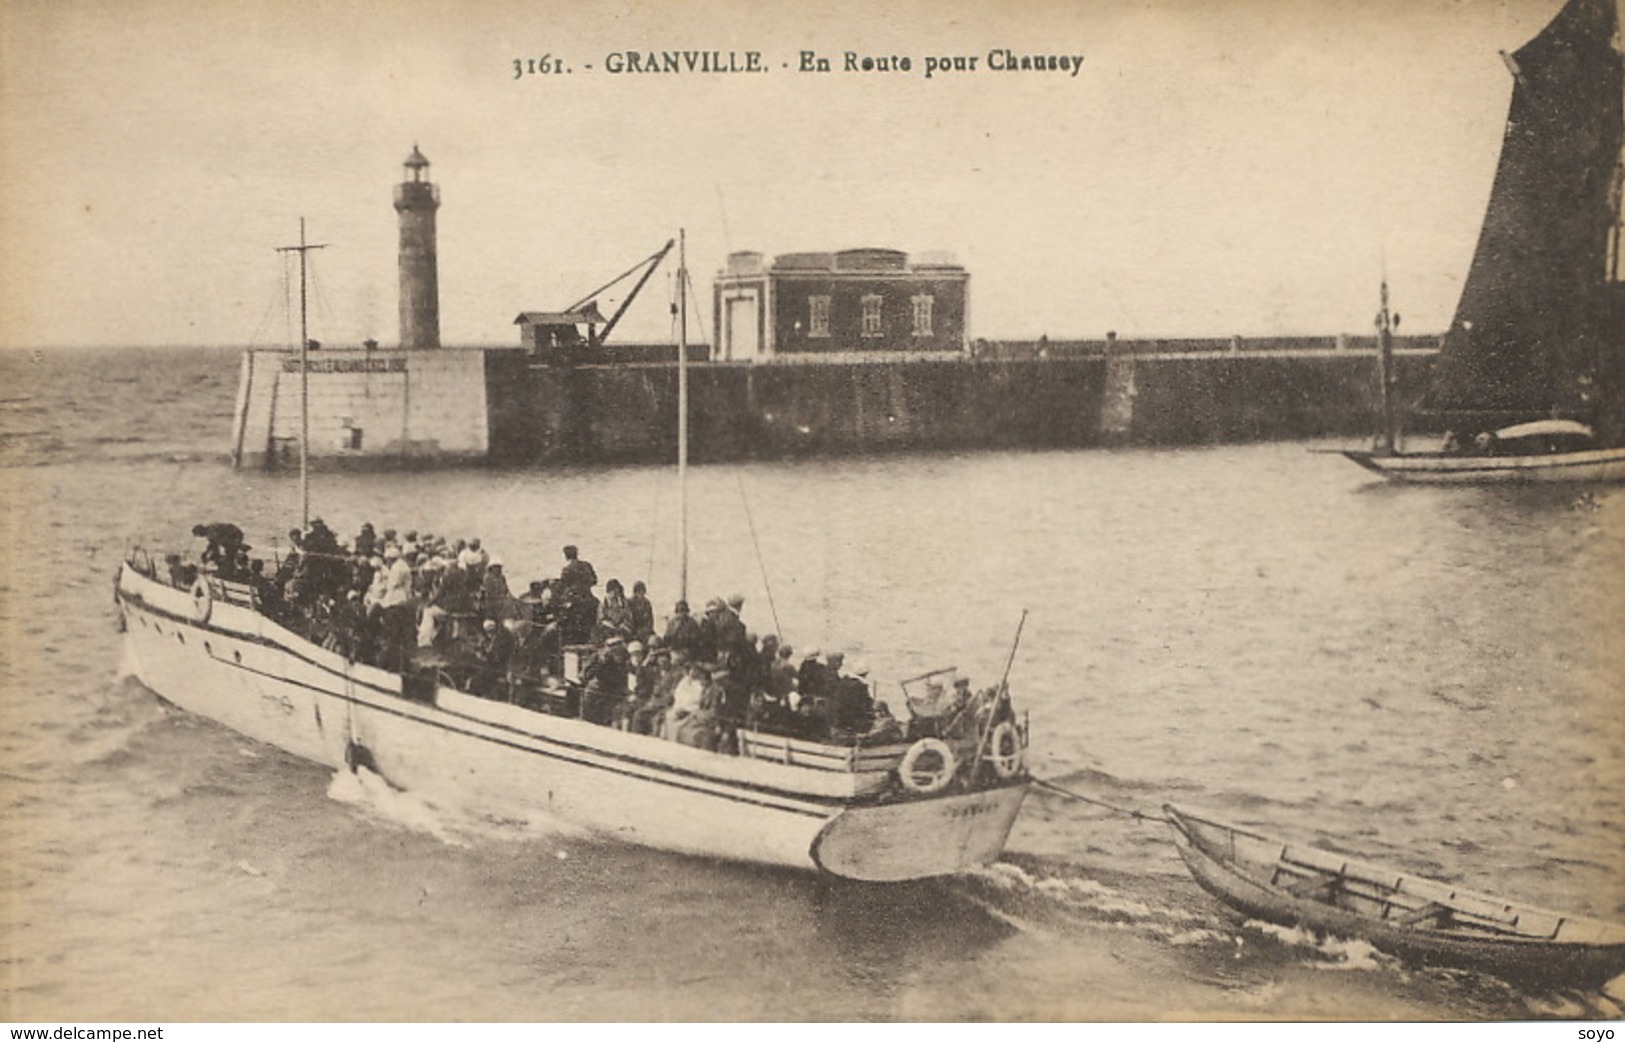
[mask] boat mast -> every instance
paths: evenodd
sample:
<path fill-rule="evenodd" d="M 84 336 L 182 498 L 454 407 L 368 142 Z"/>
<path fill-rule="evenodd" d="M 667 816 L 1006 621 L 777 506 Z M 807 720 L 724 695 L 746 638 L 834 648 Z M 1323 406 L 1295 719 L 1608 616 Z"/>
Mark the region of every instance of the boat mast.
<path fill-rule="evenodd" d="M 1381 285 L 1380 296 L 1381 306 L 1376 319 L 1379 344 L 1379 378 L 1383 420 L 1376 451 L 1379 455 L 1388 456 L 1394 455 L 1396 447 L 1396 424 L 1393 398 L 1394 374 L 1392 333 L 1393 321 L 1389 308 L 1387 282 L 1384 276 Z"/>
<path fill-rule="evenodd" d="M 688 458 L 688 390 L 686 320 L 687 281 L 686 256 L 686 229 L 680 229 L 679 241 L 678 294 L 679 334 L 678 367 L 678 470 L 679 492 L 679 575 L 678 598 L 687 601 L 688 553 L 688 522 L 686 474 Z"/>
<path fill-rule="evenodd" d="M 310 518 L 308 450 L 309 434 L 308 385 L 308 350 L 309 346 L 307 300 L 307 255 L 310 250 L 324 248 L 326 244 L 310 244 L 306 242 L 305 219 L 300 217 L 300 240 L 297 246 L 278 247 L 278 252 L 298 252 L 300 263 L 300 405 L 301 426 L 300 447 L 300 475 L 302 528 L 308 528 Z"/>
<path fill-rule="evenodd" d="M 1610 200 L 1614 218 L 1609 237 L 1609 259 L 1606 266 L 1607 280 L 1616 283 L 1622 281 L 1621 267 L 1622 239 L 1625 235 L 1625 206 L 1621 206 L 1625 199 L 1625 152 L 1622 152 L 1620 160 L 1615 167 L 1610 195 Z"/>

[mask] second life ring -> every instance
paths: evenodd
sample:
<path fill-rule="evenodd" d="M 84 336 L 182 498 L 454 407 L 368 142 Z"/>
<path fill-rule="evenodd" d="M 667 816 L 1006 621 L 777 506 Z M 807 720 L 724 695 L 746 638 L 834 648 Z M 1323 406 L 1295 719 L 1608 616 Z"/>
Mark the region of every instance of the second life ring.
<path fill-rule="evenodd" d="M 943 790 L 953 778 L 957 765 L 955 756 L 951 747 L 940 739 L 927 737 L 916 741 L 906 752 L 898 768 L 899 778 L 904 787 L 912 792 L 920 794 L 932 794 Z"/>
<path fill-rule="evenodd" d="M 205 623 L 209 620 L 212 610 L 212 592 L 207 580 L 200 576 L 195 580 L 190 589 L 194 619 L 200 623 Z"/>
<path fill-rule="evenodd" d="M 1000 779 L 1011 779 L 1021 770 L 1024 758 L 1021 740 L 1013 721 L 1005 720 L 996 725 L 989 735 L 984 757 Z"/>

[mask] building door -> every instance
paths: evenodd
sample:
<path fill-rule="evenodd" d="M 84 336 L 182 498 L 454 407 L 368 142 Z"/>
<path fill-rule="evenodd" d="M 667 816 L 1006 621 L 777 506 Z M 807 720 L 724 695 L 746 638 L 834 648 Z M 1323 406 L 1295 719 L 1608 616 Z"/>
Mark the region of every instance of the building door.
<path fill-rule="evenodd" d="M 726 327 L 724 335 L 724 358 L 735 360 L 755 359 L 761 355 L 761 345 L 758 300 L 754 294 L 729 297 L 726 302 Z"/>

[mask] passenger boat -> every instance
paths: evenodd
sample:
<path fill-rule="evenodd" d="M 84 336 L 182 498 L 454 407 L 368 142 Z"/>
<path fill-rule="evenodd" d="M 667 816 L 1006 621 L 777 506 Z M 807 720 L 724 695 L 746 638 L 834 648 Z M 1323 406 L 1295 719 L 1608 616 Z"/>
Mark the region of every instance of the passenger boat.
<path fill-rule="evenodd" d="M 888 882 L 965 872 L 997 860 L 1030 785 L 1023 762 L 1028 733 L 1011 708 L 1007 680 L 969 702 L 942 707 L 903 688 L 910 710 L 909 731 L 877 744 L 858 738 L 807 739 L 740 730 L 736 752 L 717 752 L 579 719 L 579 649 L 567 650 L 561 676 L 544 685 L 511 676 L 493 692 L 457 683 L 431 658 L 388 669 L 333 650 L 284 612 L 272 613 L 254 586 L 204 572 L 188 585 L 176 585 L 138 548 L 118 568 L 115 589 L 124 634 L 125 670 L 170 703 L 331 769 L 373 770 L 391 785 L 437 802 L 508 820 L 545 820 L 606 837 L 688 854 L 809 870 L 853 880 Z M 910 682 L 933 693 L 943 690 L 942 674 Z"/>
<path fill-rule="evenodd" d="M 1479 240 L 1424 406 L 1450 434 L 1442 451 L 1408 453 L 1397 448 L 1389 308 L 1386 284 L 1378 320 L 1384 424 L 1375 450 L 1343 453 L 1358 465 L 1396 482 L 1433 484 L 1625 481 L 1625 291 L 1621 263 L 1625 64 L 1617 48 L 1617 0 L 1569 0 L 1548 26 L 1513 55 L 1503 55 L 1514 80 L 1499 165 Z"/>
<path fill-rule="evenodd" d="M 1163 806 L 1183 860 L 1202 888 L 1240 911 L 1266 921 L 1366 941 L 1380 950 L 1418 964 L 1482 970 L 1510 980 L 1570 987 L 1597 986 L 1625 971 L 1625 926 L 1536 908 L 1368 863 Z"/>

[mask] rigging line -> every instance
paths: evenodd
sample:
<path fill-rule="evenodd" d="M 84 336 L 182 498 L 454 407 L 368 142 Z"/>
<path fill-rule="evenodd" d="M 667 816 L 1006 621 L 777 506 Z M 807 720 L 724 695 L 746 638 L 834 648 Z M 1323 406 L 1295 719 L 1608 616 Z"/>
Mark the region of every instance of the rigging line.
<path fill-rule="evenodd" d="M 261 338 L 268 328 L 269 322 L 278 305 L 274 287 L 267 298 L 265 308 L 251 334 L 248 347 L 252 349 L 261 343 Z M 285 300 L 282 306 L 286 307 Z"/>
<path fill-rule="evenodd" d="M 293 311 L 292 272 L 292 251 L 285 251 L 284 256 L 284 301 L 283 310 L 285 321 L 285 342 L 297 345 L 293 338 L 293 332 L 291 323 Z"/>
<path fill-rule="evenodd" d="M 697 294 L 694 290 L 691 276 L 686 270 L 680 275 L 689 296 L 695 303 L 694 316 L 702 342 L 706 342 L 706 333 L 703 318 L 703 314 L 698 306 L 699 302 Z"/>
<path fill-rule="evenodd" d="M 742 475 L 736 472 L 740 494 L 763 582 L 774 623 L 775 631 L 782 639 L 784 635 L 771 591 L 771 587 L 765 567 L 765 561 L 762 554 L 753 518 L 745 491 Z"/>
<path fill-rule="evenodd" d="M 313 256 L 309 268 L 310 291 L 315 300 L 317 314 L 326 321 L 328 328 L 334 323 L 334 315 L 324 295 L 316 261 Z"/>
<path fill-rule="evenodd" d="M 1160 814 L 1148 813 L 1135 809 L 1118 806 L 1111 803 L 1084 795 L 1060 786 L 1041 778 L 1034 778 L 1035 785 L 1068 798 L 1098 806 L 1119 814 L 1141 820 L 1168 822 L 1167 818 Z"/>
<path fill-rule="evenodd" d="M 725 200 L 719 183 L 715 183 L 714 187 L 717 197 L 720 217 L 724 235 L 724 244 L 728 252 L 733 252 L 733 241 L 731 237 L 731 231 L 728 220 Z"/>
<path fill-rule="evenodd" d="M 643 578 L 645 582 L 651 581 L 653 577 L 656 552 L 660 529 L 659 505 L 664 482 L 655 480 L 653 493 L 654 501 L 650 514 L 651 522 L 651 527 L 648 559 Z"/>

